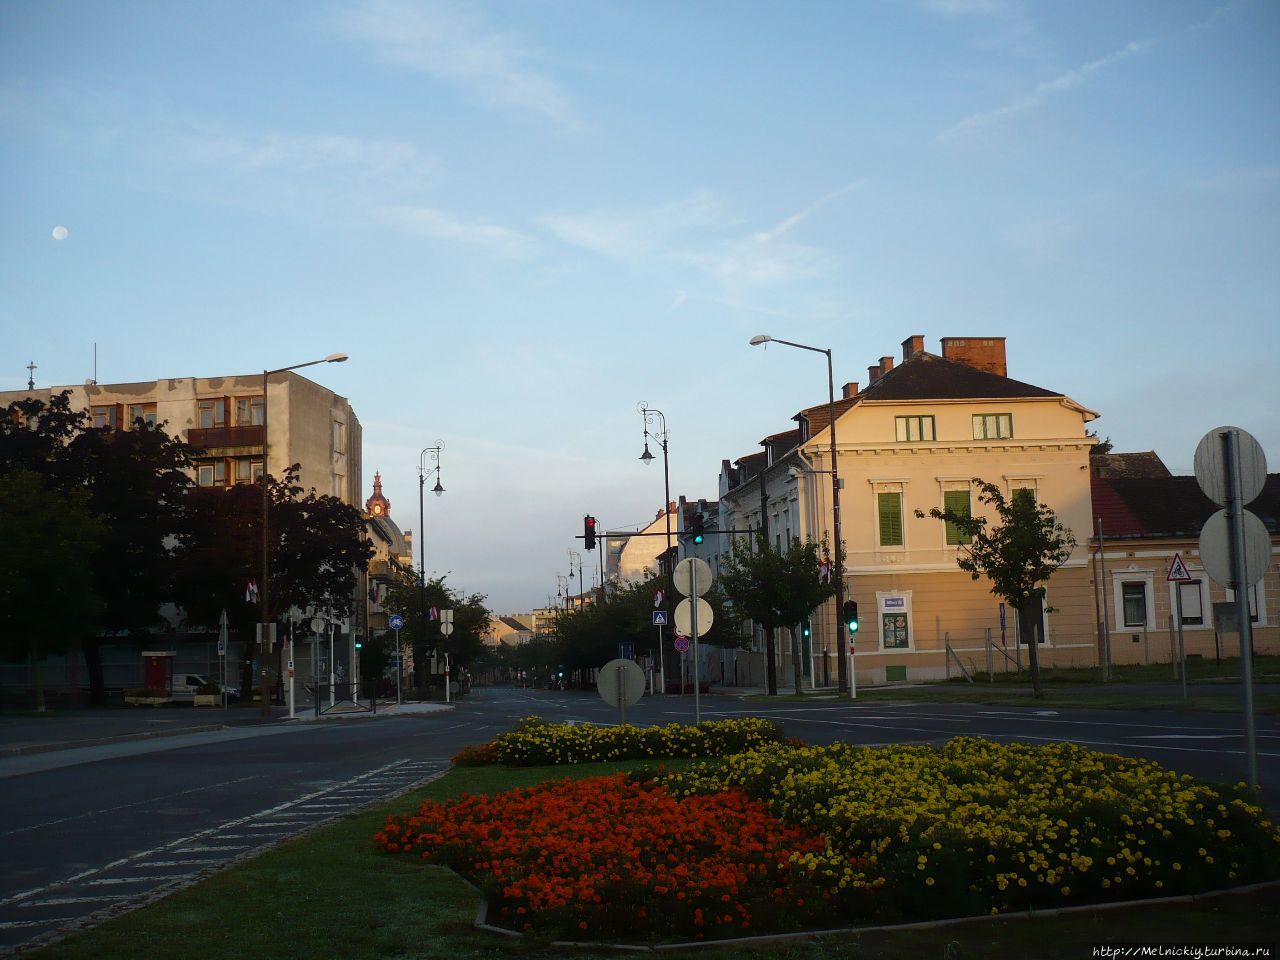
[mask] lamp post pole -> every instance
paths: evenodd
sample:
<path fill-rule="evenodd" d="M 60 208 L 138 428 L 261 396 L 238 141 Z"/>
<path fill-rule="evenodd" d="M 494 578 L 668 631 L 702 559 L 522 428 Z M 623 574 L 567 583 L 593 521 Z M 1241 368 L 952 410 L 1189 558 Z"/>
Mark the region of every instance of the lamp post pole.
<path fill-rule="evenodd" d="M 583 605 L 583 600 L 585 585 L 583 574 L 581 554 L 569 548 L 568 552 L 569 560 L 569 578 L 571 581 L 574 577 L 573 568 L 576 559 L 578 570 L 577 579 L 578 577 L 579 592 L 577 604 L 577 609 L 581 609 Z"/>
<path fill-rule="evenodd" d="M 268 376 L 323 363 L 345 362 L 349 357 L 343 353 L 334 353 L 322 359 L 270 370 L 264 370 L 262 381 L 263 395 L 262 429 L 263 434 L 262 495 L 262 545 L 260 601 L 261 605 L 260 648 L 258 652 L 261 668 L 260 679 L 261 713 L 265 716 L 270 715 L 268 680 L 265 655 L 261 647 L 270 643 L 269 584 L 269 529 L 268 516 L 269 498 L 268 437 Z"/>
<path fill-rule="evenodd" d="M 838 683 L 840 692 L 849 692 L 851 688 L 850 665 L 846 658 L 845 627 L 843 620 L 844 584 L 843 547 L 839 494 L 838 459 L 837 449 L 832 351 L 828 348 L 820 348 L 775 338 L 767 335 L 759 335 L 750 339 L 751 346 L 772 342 L 826 355 L 828 370 L 829 414 L 831 441 L 831 475 L 833 518 L 833 533 L 835 541 L 835 578 L 836 584 L 834 613 L 838 656 Z"/>
<path fill-rule="evenodd" d="M 420 477 L 419 492 L 419 578 L 420 610 L 419 616 L 421 633 L 417 635 L 425 637 L 426 633 L 427 614 L 425 588 L 425 531 L 424 508 L 424 490 L 426 477 L 432 473 L 436 474 L 436 482 L 433 492 L 438 498 L 444 491 L 440 481 L 440 454 L 444 447 L 442 440 L 437 439 L 434 445 L 423 449 L 420 453 L 419 472 Z M 435 467 L 428 471 L 426 464 L 429 456 Z M 419 671 L 419 663 L 415 657 L 415 671 Z"/>
<path fill-rule="evenodd" d="M 645 442 L 644 451 L 639 459 L 647 466 L 654 458 L 648 448 L 648 440 L 651 435 L 659 442 L 662 450 L 664 469 L 664 501 L 663 512 L 665 519 L 667 567 L 665 595 L 668 600 L 674 600 L 674 566 L 671 562 L 671 532 L 668 441 L 669 437 L 665 415 L 659 410 L 648 407 L 646 401 L 640 401 L 637 407 L 642 416 Z M 659 626 L 659 657 L 661 681 L 664 695 L 666 690 L 664 661 L 662 643 L 662 628 Z M 651 434 L 648 429 L 655 415 L 661 422 L 661 434 Z"/>

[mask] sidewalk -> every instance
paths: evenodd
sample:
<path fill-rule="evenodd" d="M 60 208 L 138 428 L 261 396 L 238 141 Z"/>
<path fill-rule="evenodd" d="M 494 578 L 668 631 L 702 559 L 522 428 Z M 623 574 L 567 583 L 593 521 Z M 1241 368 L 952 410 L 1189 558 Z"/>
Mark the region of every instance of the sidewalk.
<path fill-rule="evenodd" d="M 392 717 L 451 710 L 451 706 L 433 703 L 405 703 L 400 705 L 380 705 L 376 715 L 340 705 L 335 711 L 316 717 L 313 704 L 296 707 L 296 719 L 290 722 L 287 707 L 272 705 L 268 717 L 262 717 L 259 707 L 249 705 L 226 708 L 196 708 L 189 705 L 174 705 L 157 707 L 86 709 L 73 711 L 51 711 L 42 716 L 28 714 L 0 715 L 0 758 L 35 754 L 140 740 L 171 737 L 241 728 L 319 720 Z"/>

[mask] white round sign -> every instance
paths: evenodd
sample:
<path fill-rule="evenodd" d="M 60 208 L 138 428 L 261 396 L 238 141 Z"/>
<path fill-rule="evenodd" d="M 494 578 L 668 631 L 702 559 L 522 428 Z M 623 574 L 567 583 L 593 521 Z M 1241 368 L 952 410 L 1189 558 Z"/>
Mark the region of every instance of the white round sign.
<path fill-rule="evenodd" d="M 442 621 L 440 625 L 440 630 L 442 634 L 446 636 L 451 635 L 454 631 L 454 624 L 450 621 Z"/>
<path fill-rule="evenodd" d="M 689 637 L 695 636 L 692 621 L 692 607 L 690 598 L 679 602 L 675 611 L 675 625 L 677 633 Z M 709 603 L 699 596 L 696 600 L 697 606 L 697 628 L 696 635 L 700 637 L 706 634 L 714 621 L 714 613 Z"/>
<path fill-rule="evenodd" d="M 1219 584 L 1227 585 L 1232 581 L 1227 510 L 1219 510 L 1204 523 L 1199 542 L 1200 558 L 1210 577 Z M 1245 510 L 1243 514 L 1245 569 L 1246 586 L 1256 583 L 1264 576 L 1271 557 L 1271 538 L 1263 521 L 1250 511 Z"/>
<path fill-rule="evenodd" d="M 597 689 L 603 700 L 611 706 L 618 707 L 621 699 L 628 707 L 641 700 L 645 687 L 645 678 L 643 670 L 632 660 L 616 659 L 609 662 L 600 669 L 597 679 Z"/>
<path fill-rule="evenodd" d="M 673 574 L 673 581 L 676 588 L 683 596 L 705 595 L 709 590 L 713 579 L 710 567 L 703 559 L 692 557 L 684 560 L 677 564 Z"/>
<path fill-rule="evenodd" d="M 1262 491 L 1266 478 L 1266 458 L 1261 446 L 1251 434 L 1237 427 L 1223 426 L 1207 432 L 1197 446 L 1194 458 L 1195 475 L 1202 490 L 1209 499 L 1224 507 L 1228 498 L 1227 477 L 1222 434 L 1232 430 L 1236 435 L 1236 446 L 1238 457 L 1241 494 L 1244 505 L 1252 502 Z"/>
<path fill-rule="evenodd" d="M 311 628 L 314 633 L 320 634 L 324 632 L 326 623 L 324 619 L 319 617 L 315 617 L 310 621 Z"/>

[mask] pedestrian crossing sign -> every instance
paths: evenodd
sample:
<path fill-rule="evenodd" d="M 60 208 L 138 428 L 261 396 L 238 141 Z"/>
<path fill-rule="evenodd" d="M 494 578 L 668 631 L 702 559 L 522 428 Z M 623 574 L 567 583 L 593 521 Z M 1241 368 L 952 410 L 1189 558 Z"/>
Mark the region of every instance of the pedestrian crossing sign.
<path fill-rule="evenodd" d="M 654 610 L 652 613 L 652 625 L 661 626 L 667 625 L 667 611 L 663 610 Z"/>

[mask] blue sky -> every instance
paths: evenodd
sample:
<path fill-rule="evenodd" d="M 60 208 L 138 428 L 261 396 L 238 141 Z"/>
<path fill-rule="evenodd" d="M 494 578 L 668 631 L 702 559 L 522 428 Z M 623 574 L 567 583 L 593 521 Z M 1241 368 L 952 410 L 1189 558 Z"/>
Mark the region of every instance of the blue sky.
<path fill-rule="evenodd" d="M 379 469 L 397 521 L 416 530 L 418 451 L 442 439 L 444 496 L 426 503 L 427 565 L 504 612 L 527 609 L 553 596 L 586 511 L 611 528 L 636 527 L 662 506 L 661 467 L 642 468 L 641 399 L 669 419 L 672 493 L 714 498 L 720 461 L 751 453 L 801 407 L 825 400 L 825 364 L 816 354 L 746 346 L 757 332 L 834 349 L 837 382 L 866 379 L 866 367 L 918 332 L 935 353 L 941 336 L 1007 336 L 1010 376 L 1066 393 L 1104 416 L 1095 426 L 1122 450 L 1156 449 L 1175 471 L 1190 472 L 1195 444 L 1208 428 L 1229 422 L 1253 431 L 1280 469 L 1277 305 L 1280 301 L 1280 5 L 1265 1 L 1027 3 L 1010 0 L 866 0 L 858 3 L 590 2 L 45 2 L 13 0 L 0 6 L 0 171 L 6 186 L 0 223 L 0 390 L 24 387 L 29 359 L 41 385 L 77 383 L 92 375 L 95 341 L 101 382 L 255 372 L 344 350 L 349 363 L 315 369 L 316 379 L 351 399 L 364 426 L 366 488 Z"/>

